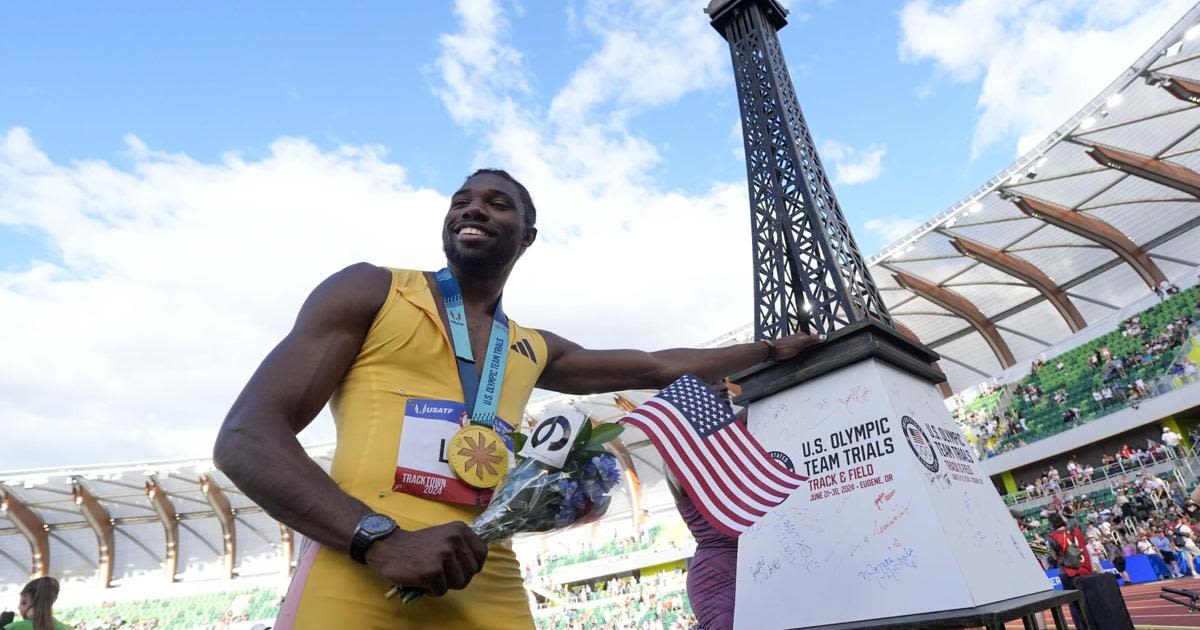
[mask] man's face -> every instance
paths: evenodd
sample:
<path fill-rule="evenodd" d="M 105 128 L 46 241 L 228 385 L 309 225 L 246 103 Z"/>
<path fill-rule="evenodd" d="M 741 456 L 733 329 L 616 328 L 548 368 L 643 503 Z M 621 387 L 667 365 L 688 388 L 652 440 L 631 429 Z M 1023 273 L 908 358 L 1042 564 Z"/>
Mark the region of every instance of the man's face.
<path fill-rule="evenodd" d="M 482 174 L 471 178 L 451 197 L 450 207 L 444 222 L 442 240 L 447 260 L 460 270 L 484 276 L 492 276 L 503 272 L 532 243 L 536 235 L 536 229 L 526 225 L 519 189 L 505 178 L 491 174 Z"/>

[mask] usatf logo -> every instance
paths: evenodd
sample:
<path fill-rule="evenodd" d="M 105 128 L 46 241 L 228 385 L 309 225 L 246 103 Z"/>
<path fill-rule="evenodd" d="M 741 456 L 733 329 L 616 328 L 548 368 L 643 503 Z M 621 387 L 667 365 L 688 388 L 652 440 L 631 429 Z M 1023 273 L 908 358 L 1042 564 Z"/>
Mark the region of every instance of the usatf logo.
<path fill-rule="evenodd" d="M 795 468 L 792 461 L 785 453 L 778 451 L 772 451 L 768 453 L 771 458 L 778 462 L 790 472 L 795 473 Z"/>
<path fill-rule="evenodd" d="M 510 349 L 517 352 L 532 361 L 536 365 L 538 361 L 532 346 L 528 339 L 522 339 L 512 345 Z"/>
<path fill-rule="evenodd" d="M 914 454 L 924 467 L 933 473 L 937 473 L 940 468 L 940 464 L 935 451 L 928 437 L 918 423 L 908 416 L 903 416 L 901 423 L 903 432 Z"/>

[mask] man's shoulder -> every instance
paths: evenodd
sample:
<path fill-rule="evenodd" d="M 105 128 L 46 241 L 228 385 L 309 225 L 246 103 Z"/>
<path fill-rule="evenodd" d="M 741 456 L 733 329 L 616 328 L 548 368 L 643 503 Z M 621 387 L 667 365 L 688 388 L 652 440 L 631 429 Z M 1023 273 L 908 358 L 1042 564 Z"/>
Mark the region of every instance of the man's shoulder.
<path fill-rule="evenodd" d="M 364 262 L 359 262 L 343 268 L 326 279 L 319 288 L 335 294 L 340 300 L 349 300 L 353 301 L 357 298 L 372 300 L 377 297 L 386 294 L 396 275 L 391 269 Z"/>

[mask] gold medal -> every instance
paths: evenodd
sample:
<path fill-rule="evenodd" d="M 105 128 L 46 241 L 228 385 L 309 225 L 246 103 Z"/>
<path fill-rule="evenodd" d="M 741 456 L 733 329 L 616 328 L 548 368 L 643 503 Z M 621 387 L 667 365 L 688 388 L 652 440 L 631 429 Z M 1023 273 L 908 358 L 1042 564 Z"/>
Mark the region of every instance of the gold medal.
<path fill-rule="evenodd" d="M 458 478 L 472 487 L 486 489 L 496 487 L 503 478 L 508 468 L 508 455 L 506 447 L 500 436 L 492 429 L 478 425 L 468 425 L 460 430 L 453 436 L 447 449 L 449 465 Z"/>

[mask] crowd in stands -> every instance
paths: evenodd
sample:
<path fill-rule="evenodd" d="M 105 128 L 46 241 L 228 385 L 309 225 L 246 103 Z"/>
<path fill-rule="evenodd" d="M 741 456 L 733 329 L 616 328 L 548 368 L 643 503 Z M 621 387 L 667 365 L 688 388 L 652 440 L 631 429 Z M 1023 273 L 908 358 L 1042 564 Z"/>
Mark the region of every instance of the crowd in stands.
<path fill-rule="evenodd" d="M 1056 466 L 1050 464 L 1044 468 L 1040 476 L 1028 482 L 1023 489 L 1025 497 L 1032 498 L 1057 495 L 1060 491 L 1072 489 L 1102 479 L 1122 475 L 1132 470 L 1177 458 L 1181 455 L 1181 435 L 1164 426 L 1160 443 L 1148 439 L 1145 447 L 1133 448 L 1126 443 L 1116 453 L 1102 453 L 1099 469 L 1090 464 L 1081 464 L 1076 455 L 1070 458 L 1066 466 L 1067 476 L 1063 477 Z M 1200 437 L 1200 426 L 1192 429 L 1193 442 Z"/>
<path fill-rule="evenodd" d="M 564 604 L 542 606 L 543 614 L 536 616 L 539 630 L 647 629 L 660 630 L 693 630 L 698 628 L 686 595 L 686 574 L 679 570 L 661 572 L 648 576 L 628 576 L 591 583 L 578 584 L 558 589 L 555 593 Z"/>
<path fill-rule="evenodd" d="M 1184 351 L 1196 334 L 1195 321 L 1200 311 L 1200 288 L 1193 287 L 1185 291 L 1164 292 L 1164 301 L 1122 322 L 1117 329 L 1053 358 L 1038 357 L 1032 364 L 1030 373 L 1015 383 L 1004 385 L 994 381 L 983 386 L 978 396 L 955 405 L 952 414 L 983 459 L 1130 406 L 1136 407 L 1143 400 L 1200 379 L 1200 370 Z"/>
<path fill-rule="evenodd" d="M 535 568 L 526 568 L 527 574 L 531 570 L 539 575 L 546 575 L 561 567 L 601 559 L 613 558 L 648 549 L 663 549 L 682 548 L 686 541 L 667 532 L 663 527 L 657 525 L 646 528 L 635 534 L 620 536 L 614 534 L 609 540 L 602 542 L 592 539 L 566 544 L 558 551 L 538 553 L 534 561 Z"/>
<path fill-rule="evenodd" d="M 1033 513 L 1019 515 L 1018 522 L 1036 555 L 1053 563 L 1053 556 L 1046 541 L 1047 523 L 1052 513 L 1057 513 L 1069 523 L 1078 525 L 1086 535 L 1088 553 L 1096 560 L 1108 560 L 1129 581 L 1125 570 L 1126 558 L 1135 554 L 1145 554 L 1159 579 L 1171 579 L 1189 575 L 1200 578 L 1200 546 L 1196 543 L 1200 534 L 1200 505 L 1190 499 L 1188 491 L 1173 472 L 1158 476 L 1143 472 L 1122 478 L 1109 489 L 1090 494 L 1056 496 L 1052 502 Z"/>
<path fill-rule="evenodd" d="M 220 629 L 259 620 L 273 620 L 278 613 L 281 603 L 281 594 L 275 588 L 262 588 L 250 591 L 211 593 L 178 597 L 105 603 L 100 605 L 69 608 L 63 608 L 59 614 L 63 621 L 77 630 L 162 630 L 189 629 L 198 627 Z"/>

